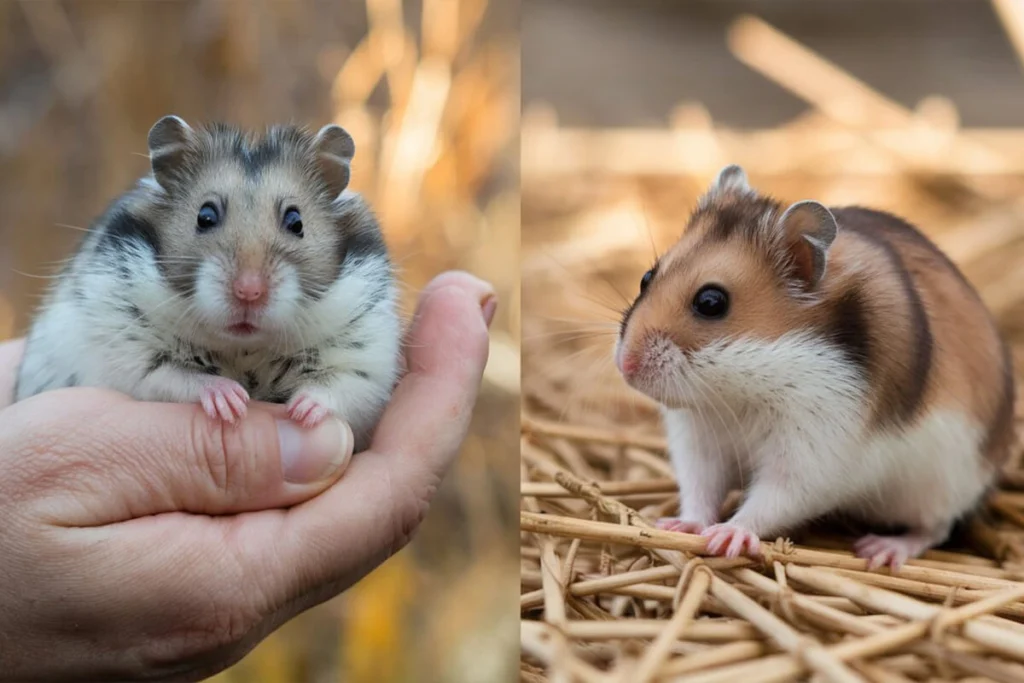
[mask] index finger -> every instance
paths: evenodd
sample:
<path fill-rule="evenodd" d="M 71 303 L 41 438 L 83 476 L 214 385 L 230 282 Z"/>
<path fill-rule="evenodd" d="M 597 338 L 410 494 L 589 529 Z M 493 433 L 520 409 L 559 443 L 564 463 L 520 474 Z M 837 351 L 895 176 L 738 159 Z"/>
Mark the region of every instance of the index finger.
<path fill-rule="evenodd" d="M 13 402 L 13 396 L 18 367 L 24 351 L 24 339 L 16 339 L 0 344 L 0 409 L 7 407 Z"/>

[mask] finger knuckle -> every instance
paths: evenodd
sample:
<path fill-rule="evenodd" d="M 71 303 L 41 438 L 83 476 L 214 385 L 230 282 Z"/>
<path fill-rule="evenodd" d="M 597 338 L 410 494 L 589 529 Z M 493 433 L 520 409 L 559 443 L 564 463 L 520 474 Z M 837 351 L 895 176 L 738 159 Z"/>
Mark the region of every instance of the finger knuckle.
<path fill-rule="evenodd" d="M 230 498 L 245 491 L 248 483 L 250 469 L 248 461 L 250 453 L 241 430 L 220 421 L 209 420 L 205 415 L 195 417 L 191 431 L 192 439 L 192 451 L 198 468 L 204 480 L 218 492 Z"/>

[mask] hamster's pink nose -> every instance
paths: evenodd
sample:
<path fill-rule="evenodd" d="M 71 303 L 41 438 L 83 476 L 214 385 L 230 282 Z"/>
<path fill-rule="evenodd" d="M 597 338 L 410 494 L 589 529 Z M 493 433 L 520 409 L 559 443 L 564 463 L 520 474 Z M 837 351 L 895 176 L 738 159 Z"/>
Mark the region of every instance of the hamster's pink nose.
<path fill-rule="evenodd" d="M 639 366 L 639 362 L 636 356 L 627 352 L 622 346 L 618 346 L 615 354 L 618 367 L 621 373 L 627 378 L 638 370 Z"/>
<path fill-rule="evenodd" d="M 267 292 L 267 284 L 265 278 L 258 273 L 249 272 L 241 274 L 235 279 L 233 289 L 235 297 L 244 304 L 250 305 L 262 303 L 265 300 Z"/>

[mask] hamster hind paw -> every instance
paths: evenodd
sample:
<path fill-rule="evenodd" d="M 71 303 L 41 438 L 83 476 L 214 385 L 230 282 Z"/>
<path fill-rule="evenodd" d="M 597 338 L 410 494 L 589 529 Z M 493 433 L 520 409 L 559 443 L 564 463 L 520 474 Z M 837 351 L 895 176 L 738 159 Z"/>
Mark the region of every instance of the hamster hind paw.
<path fill-rule="evenodd" d="M 734 558 L 744 554 L 745 547 L 748 555 L 758 555 L 760 551 L 760 542 L 758 537 L 748 530 L 738 525 L 730 523 L 720 523 L 707 528 L 700 534 L 709 540 L 706 547 L 709 554 Z"/>
<path fill-rule="evenodd" d="M 899 570 L 907 560 L 918 556 L 934 544 L 934 537 L 929 534 L 908 533 L 900 536 L 887 536 L 867 535 L 858 540 L 854 545 L 855 554 L 859 557 L 868 560 L 867 569 L 871 570 L 888 565 L 893 572 Z"/>
<path fill-rule="evenodd" d="M 220 419 L 232 424 L 246 415 L 249 396 L 245 389 L 236 381 L 222 377 L 216 377 L 203 387 L 200 402 L 205 412 L 213 419 Z"/>

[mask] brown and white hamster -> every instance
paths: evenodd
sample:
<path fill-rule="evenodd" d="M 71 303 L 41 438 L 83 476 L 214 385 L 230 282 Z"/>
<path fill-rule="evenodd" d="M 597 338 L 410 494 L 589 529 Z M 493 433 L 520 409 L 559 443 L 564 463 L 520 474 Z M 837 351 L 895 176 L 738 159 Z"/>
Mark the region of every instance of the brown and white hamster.
<path fill-rule="evenodd" d="M 109 387 L 144 401 L 200 402 L 210 416 L 232 422 L 244 416 L 249 398 L 287 404 L 291 419 L 310 427 L 332 413 L 351 424 L 358 448 L 365 447 L 398 377 L 401 329 L 394 272 L 379 226 L 361 196 L 346 190 L 355 146 L 350 135 L 337 125 L 328 125 L 315 134 L 296 127 L 273 127 L 260 137 L 225 125 L 192 128 L 180 118 L 168 115 L 155 123 L 148 136 L 152 172 L 110 206 L 94 226 L 49 293 L 31 328 L 15 394 L 18 401 L 55 388 L 78 386 Z"/>
<path fill-rule="evenodd" d="M 864 536 L 854 548 L 872 566 L 897 566 L 946 540 L 953 525 L 979 504 L 1012 440 L 1013 375 L 1008 351 L 982 301 L 951 261 L 911 225 L 892 215 L 864 208 L 829 208 L 809 200 L 788 207 L 751 189 L 742 168 L 725 167 L 695 210 L 682 237 L 642 278 L 639 295 L 623 317 L 614 358 L 627 383 L 661 403 L 672 460 L 681 491 L 680 517 L 662 521 L 662 527 L 706 535 L 709 552 L 731 556 L 759 550 L 759 538 L 776 537 L 826 514 L 847 514 L 872 524 L 905 527 L 903 535 Z M 718 514 L 728 490 L 738 484 L 746 488 L 743 502 L 732 518 L 723 523 Z"/>

